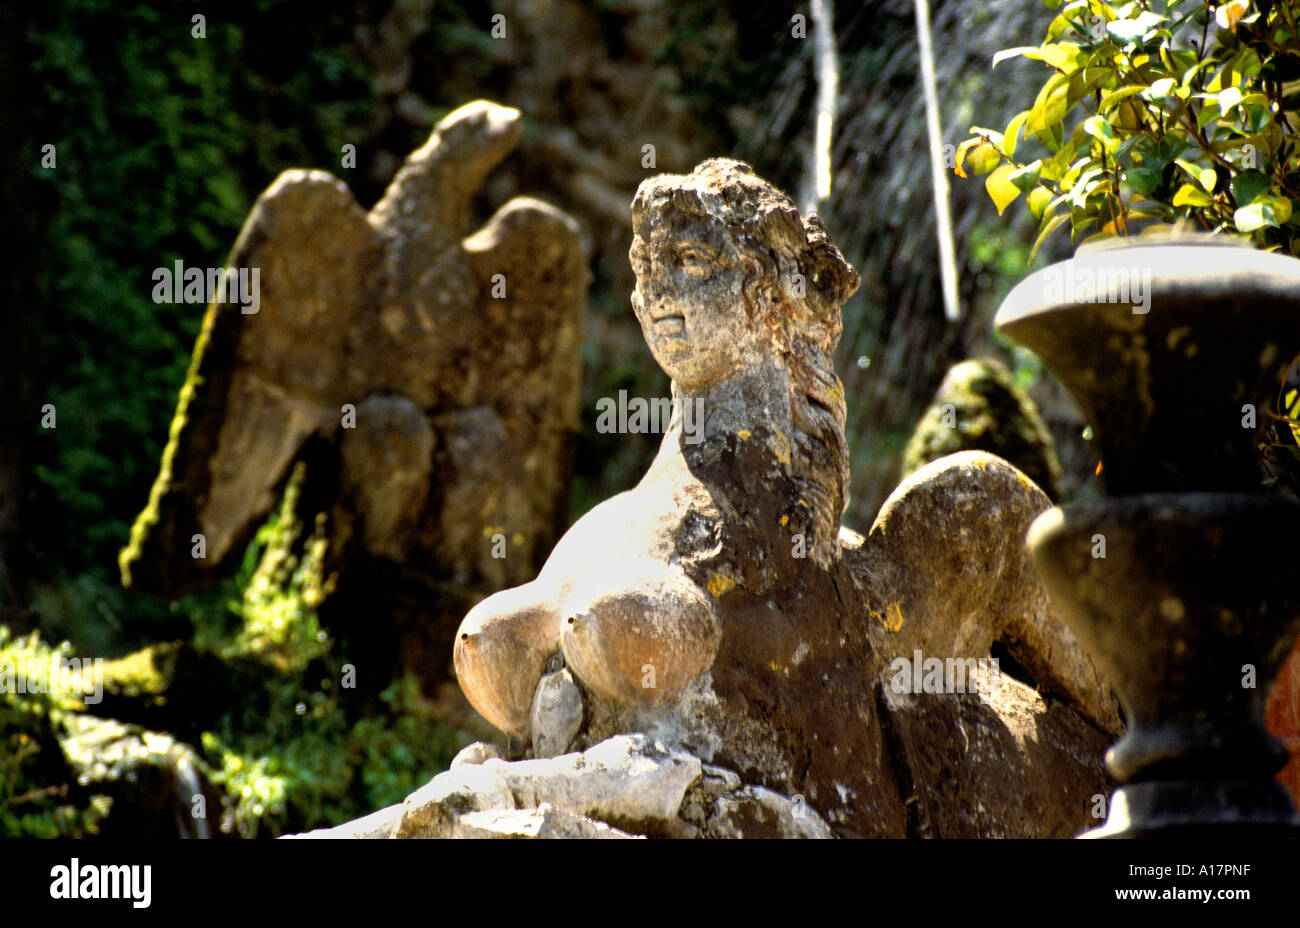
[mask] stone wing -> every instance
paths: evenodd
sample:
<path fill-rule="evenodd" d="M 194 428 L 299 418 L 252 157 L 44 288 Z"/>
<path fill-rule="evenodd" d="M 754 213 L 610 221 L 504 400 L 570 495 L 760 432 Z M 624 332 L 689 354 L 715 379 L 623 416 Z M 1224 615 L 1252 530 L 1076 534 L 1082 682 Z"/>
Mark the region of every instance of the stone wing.
<path fill-rule="evenodd" d="M 310 435 L 331 433 L 340 423 L 342 404 L 357 393 L 349 387 L 356 377 L 348 358 L 356 350 L 362 315 L 380 265 L 382 240 L 345 185 L 326 172 L 294 170 L 283 173 L 257 200 L 232 250 L 229 264 L 256 283 L 256 313 L 246 313 L 239 303 L 214 301 L 208 306 L 148 505 L 138 517 L 119 560 L 124 584 L 173 595 L 214 583 L 232 552 L 239 551 L 274 505 L 291 464 Z M 196 535 L 202 535 L 203 558 L 198 556 Z"/>
<path fill-rule="evenodd" d="M 912 659 L 918 650 L 927 658 L 980 659 L 998 642 L 1032 676 L 1040 692 L 1058 697 L 1111 734 L 1121 730 L 1117 704 L 1090 657 L 1065 622 L 1050 609 L 1047 597 L 1032 568 L 1025 542 L 1028 526 L 1052 504 L 1040 488 L 1004 459 L 984 452 L 966 451 L 940 458 L 905 479 L 883 505 L 865 542 L 845 554 L 875 601 L 869 627 L 872 640 L 887 666 L 894 657 Z"/>

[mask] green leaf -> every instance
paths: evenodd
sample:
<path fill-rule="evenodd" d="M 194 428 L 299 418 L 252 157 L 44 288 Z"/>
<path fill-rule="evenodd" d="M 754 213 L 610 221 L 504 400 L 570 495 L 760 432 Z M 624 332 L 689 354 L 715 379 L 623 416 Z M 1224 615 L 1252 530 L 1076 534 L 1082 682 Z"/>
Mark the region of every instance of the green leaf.
<path fill-rule="evenodd" d="M 1145 197 L 1150 197 L 1161 183 L 1161 172 L 1149 167 L 1136 167 L 1125 172 L 1124 179 L 1135 191 Z"/>
<path fill-rule="evenodd" d="M 1241 207 L 1234 212 L 1234 223 L 1238 231 L 1245 232 L 1251 232 L 1264 227 L 1277 227 L 1277 223 L 1272 205 L 1260 202 Z"/>
<path fill-rule="evenodd" d="M 1275 219 L 1279 225 L 1283 225 L 1290 221 L 1292 217 L 1292 201 L 1286 197 L 1275 197 L 1272 201 L 1272 208 Z"/>
<path fill-rule="evenodd" d="M 1255 169 L 1251 169 L 1240 172 L 1232 179 L 1231 186 L 1232 197 L 1239 206 L 1249 205 L 1270 189 L 1272 181 L 1271 177 L 1263 172 Z"/>
<path fill-rule="evenodd" d="M 1209 206 L 1212 202 L 1209 196 L 1202 190 L 1190 184 L 1183 184 L 1175 194 L 1172 203 L 1174 207 L 1187 205 L 1199 207 Z"/>
<path fill-rule="evenodd" d="M 1113 154 L 1118 148 L 1120 143 L 1108 121 L 1099 116 L 1093 116 L 1084 121 L 1083 128 L 1086 133 L 1102 143 L 1104 151 L 1108 154 Z"/>
<path fill-rule="evenodd" d="M 1167 99 L 1171 94 L 1176 86 L 1176 82 L 1174 78 L 1163 78 L 1152 83 L 1144 95 L 1147 99 L 1157 102 Z"/>
<path fill-rule="evenodd" d="M 1098 115 L 1104 114 L 1127 98 L 1143 92 L 1148 89 L 1141 85 L 1128 85 L 1104 95 L 1098 107 Z"/>
<path fill-rule="evenodd" d="M 990 174 L 986 180 L 986 189 L 1001 216 L 1006 207 L 1020 195 L 1021 191 L 1009 179 L 1015 169 L 1012 165 L 1004 164 L 999 167 Z"/>
<path fill-rule="evenodd" d="M 1272 122 L 1272 113 L 1267 105 L 1251 105 L 1246 107 L 1246 122 L 1252 134 L 1259 134 Z"/>
<path fill-rule="evenodd" d="M 1008 178 L 1011 184 L 1024 193 L 1028 193 L 1036 187 L 1039 177 L 1042 164 L 1041 160 L 1037 160 L 1012 172 Z"/>
<path fill-rule="evenodd" d="M 1126 159 L 1137 145 L 1141 143 L 1145 146 L 1149 143 L 1145 136 L 1138 134 L 1133 134 L 1123 139 L 1114 156 L 1116 160 Z M 1136 161 L 1125 161 L 1126 164 L 1134 164 Z M 1138 153 L 1143 154 L 1143 150 Z"/>
<path fill-rule="evenodd" d="M 1157 143 L 1151 150 L 1150 158 L 1144 158 L 1144 165 L 1148 160 L 1152 162 L 1149 166 L 1163 168 L 1182 154 L 1185 150 L 1191 146 L 1185 139 L 1177 135 L 1168 135 Z"/>

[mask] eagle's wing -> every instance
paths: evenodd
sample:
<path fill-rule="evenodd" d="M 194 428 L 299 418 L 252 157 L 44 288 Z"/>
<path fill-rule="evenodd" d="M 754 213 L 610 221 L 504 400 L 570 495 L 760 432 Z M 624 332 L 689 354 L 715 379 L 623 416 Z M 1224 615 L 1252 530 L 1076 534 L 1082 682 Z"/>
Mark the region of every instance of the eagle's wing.
<path fill-rule="evenodd" d="M 345 185 L 326 172 L 294 170 L 283 173 L 257 200 L 232 250 L 228 265 L 255 283 L 256 313 L 246 313 L 240 303 L 214 301 L 208 306 L 148 505 L 138 517 L 119 560 L 124 583 L 171 595 L 214 583 L 230 554 L 239 550 L 277 501 L 276 491 L 307 437 L 339 426 L 341 405 L 349 398 L 349 372 L 337 366 L 347 358 L 356 315 L 365 307 L 381 258 L 382 240 Z M 205 553 L 197 558 L 194 536 L 202 534 Z"/>

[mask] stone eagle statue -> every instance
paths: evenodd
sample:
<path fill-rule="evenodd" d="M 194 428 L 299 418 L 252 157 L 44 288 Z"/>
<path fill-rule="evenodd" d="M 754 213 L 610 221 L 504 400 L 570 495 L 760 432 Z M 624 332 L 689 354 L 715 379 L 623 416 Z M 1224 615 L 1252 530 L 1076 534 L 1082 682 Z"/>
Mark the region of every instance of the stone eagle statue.
<path fill-rule="evenodd" d="M 310 456 L 332 506 L 330 551 L 346 591 L 349 568 L 361 557 L 422 578 L 425 597 L 430 584 L 460 585 L 486 592 L 530 577 L 565 519 L 572 439 L 577 429 L 581 320 L 589 276 L 578 224 L 558 208 L 521 196 L 503 205 L 483 228 L 469 234 L 472 201 L 486 177 L 514 148 L 522 132 L 520 111 L 479 100 L 452 111 L 406 161 L 380 201 L 367 213 L 338 178 L 318 170 L 287 170 L 258 198 L 228 259 L 234 269 L 257 268 L 261 290 L 255 315 L 232 302 L 212 302 L 207 309 L 152 492 L 119 559 L 124 584 L 172 595 L 211 585 L 228 570 L 277 503 L 293 463 Z M 463 604 L 436 639 L 445 651 Z"/>

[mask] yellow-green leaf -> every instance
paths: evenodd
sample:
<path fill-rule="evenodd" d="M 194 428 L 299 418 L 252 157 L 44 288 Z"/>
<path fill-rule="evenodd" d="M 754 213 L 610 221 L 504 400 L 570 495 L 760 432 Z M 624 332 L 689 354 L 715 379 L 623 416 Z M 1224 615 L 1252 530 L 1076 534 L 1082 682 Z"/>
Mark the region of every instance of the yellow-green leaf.
<path fill-rule="evenodd" d="M 964 162 L 967 152 L 973 147 L 982 143 L 982 139 L 977 138 L 969 138 L 960 143 L 956 149 L 954 157 L 954 172 L 960 177 L 964 179 L 968 176 L 964 169 Z"/>
<path fill-rule="evenodd" d="M 1214 64 L 1215 58 L 1208 57 L 1199 61 L 1191 67 L 1187 69 L 1180 79 L 1180 86 L 1185 89 L 1190 86 L 1192 78 L 1201 70 Z"/>
<path fill-rule="evenodd" d="M 1209 196 L 1200 189 L 1190 184 L 1183 184 L 1173 198 L 1172 205 L 1176 207 L 1187 205 L 1199 207 L 1209 206 L 1212 202 Z"/>
<path fill-rule="evenodd" d="M 1070 212 L 1065 212 L 1046 217 L 1029 255 L 1029 260 L 1032 260 L 1039 248 L 1051 233 L 1070 218 Z"/>
<path fill-rule="evenodd" d="M 1297 444 L 1300 445 L 1300 390 L 1291 390 L 1286 393 L 1284 398 L 1285 406 L 1284 411 L 1289 420 L 1289 426 L 1293 437 Z"/>
<path fill-rule="evenodd" d="M 1051 192 L 1046 188 L 1039 186 L 1033 189 L 1026 197 L 1026 203 L 1032 215 L 1036 218 L 1040 218 L 1049 202 L 1053 199 Z"/>
<path fill-rule="evenodd" d="M 1035 138 L 1049 150 L 1054 153 L 1058 153 L 1062 150 L 1064 143 L 1063 126 L 1059 123 L 1046 130 L 1038 131 L 1033 133 Z"/>
<path fill-rule="evenodd" d="M 1021 191 L 1010 181 L 1011 174 L 1016 170 L 1012 165 L 1004 164 L 992 172 L 986 180 L 986 189 L 1001 216 L 1006 207 L 1018 197 Z"/>
<path fill-rule="evenodd" d="M 1024 50 L 1024 57 L 1036 60 L 1040 60 L 1059 71 L 1069 72 L 1078 68 L 1083 49 L 1076 45 L 1062 43 L 1058 44 L 1048 44 L 1036 49 Z"/>
<path fill-rule="evenodd" d="M 1141 85 L 1129 85 L 1104 95 L 1098 107 L 1098 113 L 1103 114 L 1120 103 L 1124 100 L 1147 89 Z"/>
<path fill-rule="evenodd" d="M 1082 125 L 1084 132 L 1101 142 L 1106 154 L 1112 154 L 1118 149 L 1120 142 L 1114 133 L 1112 126 L 1103 118 L 1099 116 L 1093 116 L 1084 121 Z"/>
<path fill-rule="evenodd" d="M 1029 115 L 1029 110 L 1018 113 L 1009 123 L 1004 134 L 1004 147 L 1006 154 L 1010 157 L 1014 157 L 1016 146 L 1020 132 Z"/>
<path fill-rule="evenodd" d="M 1175 163 L 1181 168 L 1208 193 L 1212 193 L 1217 183 L 1217 175 L 1213 167 L 1204 167 L 1183 159 L 1176 159 Z"/>
<path fill-rule="evenodd" d="M 1068 110 L 1069 79 L 1064 75 L 1057 73 L 1052 76 L 1040 91 L 1025 124 L 1025 132 L 1030 134 L 1045 131 L 1059 124 L 1064 118 Z"/>
<path fill-rule="evenodd" d="M 994 169 L 1001 162 L 1001 157 L 995 148 L 988 144 L 982 144 L 974 149 L 967 157 L 967 161 L 975 176 L 983 175 Z"/>

